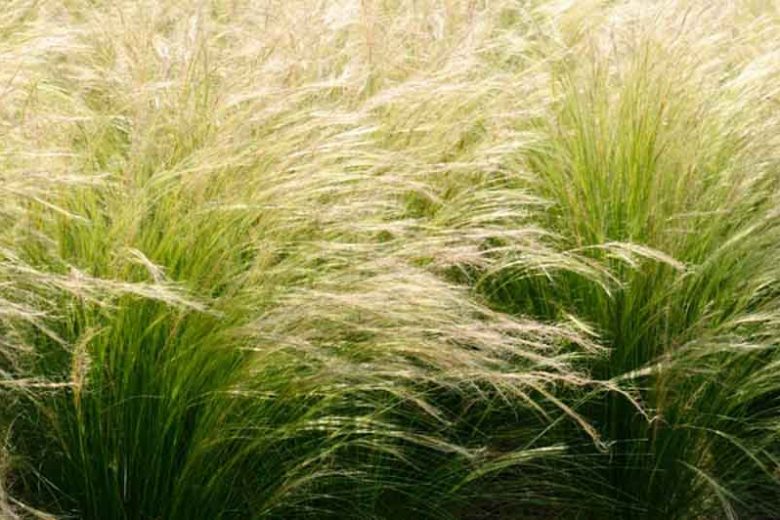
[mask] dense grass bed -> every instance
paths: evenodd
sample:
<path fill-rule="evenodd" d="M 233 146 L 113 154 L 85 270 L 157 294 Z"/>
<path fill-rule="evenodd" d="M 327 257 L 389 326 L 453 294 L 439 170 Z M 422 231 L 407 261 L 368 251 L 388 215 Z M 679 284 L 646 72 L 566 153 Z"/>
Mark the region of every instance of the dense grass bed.
<path fill-rule="evenodd" d="M 780 4 L 772 0 L 696 1 L 416 0 L 5 0 L 0 6 L 0 518 L 114 520 L 327 519 L 404 520 L 780 520 Z"/>

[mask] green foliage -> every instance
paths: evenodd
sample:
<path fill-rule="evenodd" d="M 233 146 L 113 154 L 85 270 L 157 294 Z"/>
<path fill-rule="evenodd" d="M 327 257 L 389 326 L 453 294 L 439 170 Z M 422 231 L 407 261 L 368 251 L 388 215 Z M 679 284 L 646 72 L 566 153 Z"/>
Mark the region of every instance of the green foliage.
<path fill-rule="evenodd" d="M 3 518 L 166 519 L 361 518 L 659 520 L 780 518 L 780 295 L 779 149 L 780 9 L 750 1 L 717 7 L 681 0 L 648 4 L 628 2 L 317 1 L 11 1 L 0 14 L 0 432 L 0 514 Z"/>

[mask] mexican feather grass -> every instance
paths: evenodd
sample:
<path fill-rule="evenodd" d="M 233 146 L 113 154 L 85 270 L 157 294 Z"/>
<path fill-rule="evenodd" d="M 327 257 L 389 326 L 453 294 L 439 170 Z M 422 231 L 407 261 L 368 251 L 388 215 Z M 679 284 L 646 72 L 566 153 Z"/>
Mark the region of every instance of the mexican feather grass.
<path fill-rule="evenodd" d="M 780 6 L 768 1 L 348 0 L 8 0 L 0 18 L 0 518 L 118 519 L 383 519 L 766 520 L 780 518 Z"/>

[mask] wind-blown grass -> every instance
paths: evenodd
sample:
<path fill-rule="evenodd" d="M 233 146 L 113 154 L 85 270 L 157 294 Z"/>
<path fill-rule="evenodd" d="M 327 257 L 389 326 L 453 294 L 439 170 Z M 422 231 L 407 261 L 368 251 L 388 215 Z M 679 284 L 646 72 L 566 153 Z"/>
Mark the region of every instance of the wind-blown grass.
<path fill-rule="evenodd" d="M 0 173 L 0 516 L 12 518 L 405 518 L 762 519 L 780 516 L 780 389 L 778 345 L 778 227 L 780 8 L 742 1 L 719 8 L 691 2 L 331 2 L 301 1 L 67 2 L 14 0 L 0 15 L 2 169 Z"/>

